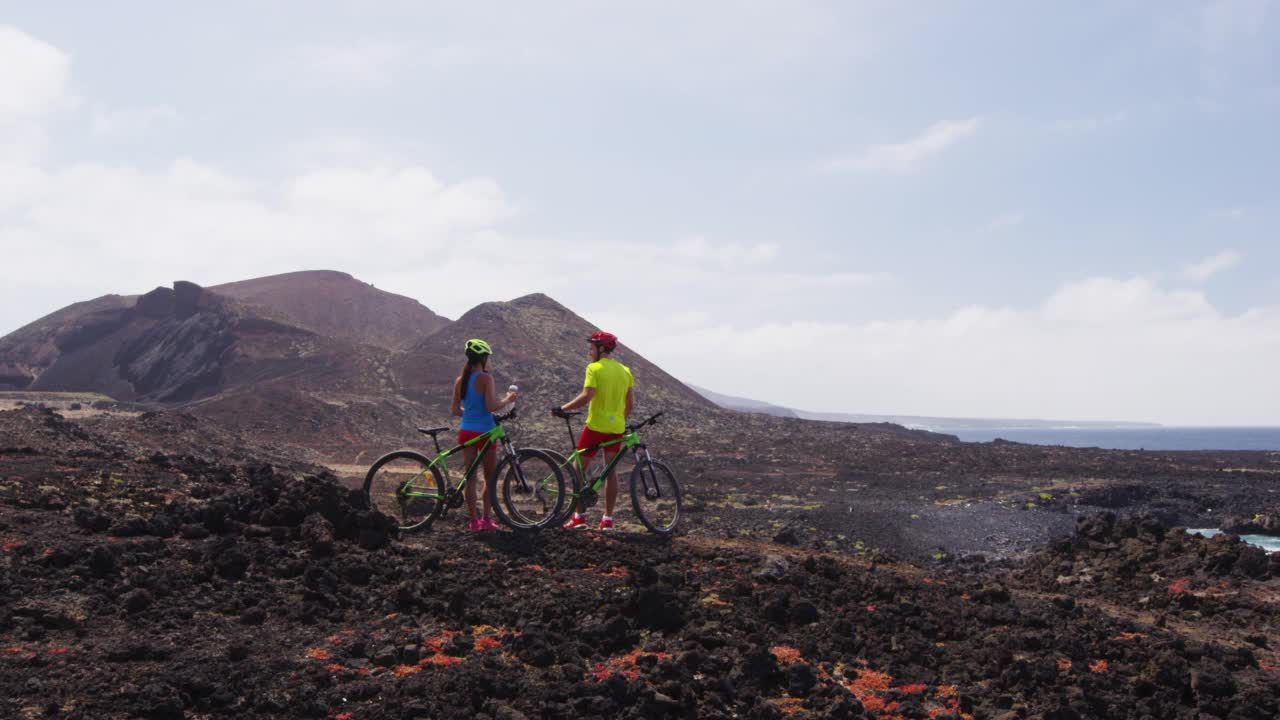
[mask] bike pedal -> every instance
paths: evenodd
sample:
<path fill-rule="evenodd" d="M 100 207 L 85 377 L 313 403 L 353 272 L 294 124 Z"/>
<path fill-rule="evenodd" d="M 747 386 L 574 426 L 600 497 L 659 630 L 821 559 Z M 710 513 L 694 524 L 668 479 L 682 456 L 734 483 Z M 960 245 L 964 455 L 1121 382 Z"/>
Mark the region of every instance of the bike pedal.
<path fill-rule="evenodd" d="M 460 495 L 454 495 L 448 499 L 447 503 L 447 507 L 451 509 L 457 509 L 463 505 L 464 498 Z"/>

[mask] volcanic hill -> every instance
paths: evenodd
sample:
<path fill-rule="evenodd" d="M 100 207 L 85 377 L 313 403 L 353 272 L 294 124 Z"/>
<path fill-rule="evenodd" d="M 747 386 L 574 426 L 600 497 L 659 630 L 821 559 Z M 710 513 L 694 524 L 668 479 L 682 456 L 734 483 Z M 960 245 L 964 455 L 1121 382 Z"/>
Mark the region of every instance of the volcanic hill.
<path fill-rule="evenodd" d="M 137 296 L 111 295 L 64 308 L 0 339 L 0 389 L 101 393 L 122 402 L 181 408 L 233 428 L 268 434 L 276 440 L 336 457 L 399 444 L 413 436 L 414 425 L 449 422 L 448 403 L 466 337 L 485 337 L 496 349 L 493 369 L 503 385 L 516 381 L 525 392 L 524 407 L 541 409 L 568 399 L 578 390 L 587 359 L 584 340 L 595 327 L 549 297 L 537 294 L 507 302 L 483 303 L 452 323 L 413 300 L 378 290 L 343 273 L 309 270 L 204 288 L 184 281 Z M 680 411 L 714 411 L 711 403 L 624 345 L 617 357 L 636 371 L 641 407 Z M 547 423 L 532 422 L 535 431 Z"/>
<path fill-rule="evenodd" d="M 332 271 L 303 271 L 216 285 L 208 288 L 211 292 L 275 311 L 289 324 L 308 329 L 320 334 L 393 350 L 407 349 L 451 322 L 410 298 L 379 290 L 344 273 Z"/>

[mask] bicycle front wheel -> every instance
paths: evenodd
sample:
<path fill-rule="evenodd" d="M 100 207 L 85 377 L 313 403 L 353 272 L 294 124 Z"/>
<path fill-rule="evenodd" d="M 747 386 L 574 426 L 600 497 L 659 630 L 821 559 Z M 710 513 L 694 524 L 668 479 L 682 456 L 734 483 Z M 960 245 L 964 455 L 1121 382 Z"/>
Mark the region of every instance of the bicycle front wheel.
<path fill-rule="evenodd" d="M 401 531 L 427 529 L 443 509 L 444 483 L 439 471 L 427 457 L 412 451 L 397 451 L 379 458 L 371 467 L 366 476 L 363 490 L 371 508 L 392 517 Z"/>
<path fill-rule="evenodd" d="M 675 529 L 681 516 L 682 495 L 674 473 L 666 464 L 660 461 L 642 459 L 633 469 L 630 476 L 630 492 L 634 511 L 641 522 L 649 531 L 664 535 L 671 534 Z"/>
<path fill-rule="evenodd" d="M 583 488 L 583 482 L 575 464 L 570 462 L 565 456 L 554 450 L 542 450 L 555 461 L 565 479 L 564 502 L 556 519 L 549 524 L 562 524 L 576 508 L 577 499 Z"/>
<path fill-rule="evenodd" d="M 494 479 L 489 485 L 490 501 L 496 515 L 502 523 L 515 530 L 530 530 L 539 529 L 555 522 L 560 518 L 565 498 L 564 477 L 556 460 L 547 451 L 525 448 L 504 457 L 496 469 Z"/>

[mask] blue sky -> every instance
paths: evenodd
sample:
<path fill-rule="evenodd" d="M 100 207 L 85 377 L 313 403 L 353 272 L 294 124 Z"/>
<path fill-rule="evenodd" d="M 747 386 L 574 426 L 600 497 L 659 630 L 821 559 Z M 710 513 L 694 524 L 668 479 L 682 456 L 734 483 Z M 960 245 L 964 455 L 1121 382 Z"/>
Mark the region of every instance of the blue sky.
<path fill-rule="evenodd" d="M 337 268 L 454 317 L 478 302 L 544 290 L 681 377 L 716 390 L 818 411 L 1148 420 L 1186 424 L 1280 424 L 1280 169 L 1280 5 L 1273 1 L 1056 3 L 509 3 L 222 3 L 217 6 L 0 2 L 0 64 L 20 71 L 0 75 L 0 214 L 0 243 L 9 262 L 0 271 L 0 334 L 73 301 L 188 279 L 208 284 L 298 269 Z"/>

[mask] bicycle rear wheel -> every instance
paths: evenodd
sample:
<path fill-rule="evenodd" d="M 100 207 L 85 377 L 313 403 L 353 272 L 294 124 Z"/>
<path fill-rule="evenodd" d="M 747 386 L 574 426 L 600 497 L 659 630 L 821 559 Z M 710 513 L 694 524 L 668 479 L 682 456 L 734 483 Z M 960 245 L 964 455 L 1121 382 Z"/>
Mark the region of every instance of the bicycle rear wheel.
<path fill-rule="evenodd" d="M 443 508 L 444 483 L 439 471 L 427 457 L 412 451 L 397 451 L 379 458 L 371 467 L 366 476 L 363 489 L 371 508 L 392 517 L 402 532 L 428 528 Z"/>
<path fill-rule="evenodd" d="M 674 473 L 665 463 L 655 460 L 642 459 L 633 469 L 630 476 L 630 492 L 634 511 L 641 522 L 649 531 L 659 534 L 667 535 L 675 530 L 681 516 L 682 495 Z"/>
<path fill-rule="evenodd" d="M 515 530 L 530 530 L 539 529 L 555 522 L 560 518 L 565 500 L 565 483 L 559 464 L 549 452 L 536 449 L 524 448 L 503 458 L 496 469 L 493 481 L 489 484 L 490 502 L 499 521 Z"/>

